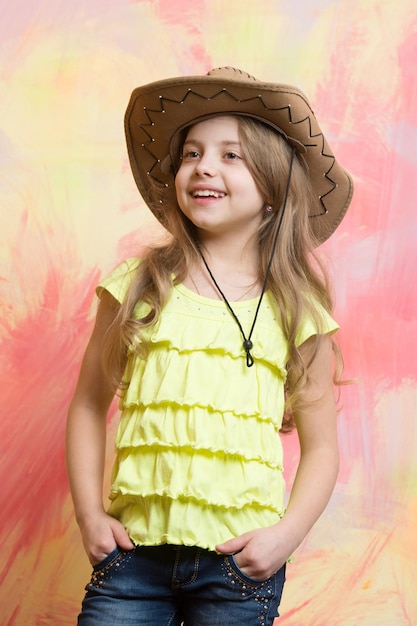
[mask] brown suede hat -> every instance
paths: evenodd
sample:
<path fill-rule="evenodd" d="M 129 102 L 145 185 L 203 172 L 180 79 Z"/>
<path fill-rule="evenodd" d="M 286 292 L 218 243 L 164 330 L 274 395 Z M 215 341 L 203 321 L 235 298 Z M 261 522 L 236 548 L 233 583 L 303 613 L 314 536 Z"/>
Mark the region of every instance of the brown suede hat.
<path fill-rule="evenodd" d="M 349 174 L 339 165 L 322 132 L 312 109 L 305 95 L 296 87 L 280 84 L 262 82 L 242 71 L 231 67 L 213 69 L 206 75 L 165 79 L 136 88 L 132 93 L 125 116 L 125 129 L 129 158 L 134 178 L 141 194 L 159 221 L 165 226 L 165 202 L 172 206 L 176 201 L 173 169 L 171 165 L 170 148 L 173 137 L 182 129 L 206 118 L 222 114 L 244 115 L 261 121 L 282 134 L 299 151 L 307 165 L 317 203 L 310 216 L 312 229 L 319 243 L 326 240 L 339 225 L 349 206 L 353 191 L 353 183 Z"/>

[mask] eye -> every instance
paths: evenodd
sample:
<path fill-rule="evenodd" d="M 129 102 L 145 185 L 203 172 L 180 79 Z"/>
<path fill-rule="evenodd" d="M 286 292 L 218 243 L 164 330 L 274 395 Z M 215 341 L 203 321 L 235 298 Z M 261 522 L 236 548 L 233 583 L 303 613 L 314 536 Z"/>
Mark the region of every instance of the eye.
<path fill-rule="evenodd" d="M 237 160 L 242 158 L 236 153 L 232 151 L 229 151 L 225 153 L 225 158 L 229 160 Z"/>
<path fill-rule="evenodd" d="M 183 159 L 197 159 L 200 155 L 198 151 L 194 150 L 186 150 L 183 155 Z"/>

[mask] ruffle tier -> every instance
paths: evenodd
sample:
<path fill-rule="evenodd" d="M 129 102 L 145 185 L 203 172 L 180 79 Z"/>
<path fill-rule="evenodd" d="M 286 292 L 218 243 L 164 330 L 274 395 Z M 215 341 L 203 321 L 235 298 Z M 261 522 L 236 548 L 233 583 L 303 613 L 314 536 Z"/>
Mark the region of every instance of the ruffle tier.
<path fill-rule="evenodd" d="M 139 494 L 144 497 L 156 495 L 173 499 L 180 498 L 206 504 L 229 508 L 241 509 L 247 506 L 275 509 L 283 494 L 282 467 L 275 467 L 259 461 L 244 459 L 240 455 L 232 456 L 221 452 L 216 453 L 206 450 L 198 450 L 183 447 L 169 448 L 148 445 L 135 448 L 126 448 L 119 450 L 114 468 L 115 473 L 112 488 L 112 496 Z"/>
<path fill-rule="evenodd" d="M 116 443 L 118 450 L 148 446 L 171 449 L 179 448 L 215 454 L 222 454 L 244 460 L 266 463 L 274 468 L 282 468 L 282 459 L 280 441 L 275 424 L 271 421 L 265 420 L 259 425 L 259 418 L 256 414 L 248 415 L 238 415 L 231 411 L 222 412 L 199 406 L 180 406 L 174 403 L 154 404 L 148 406 L 140 405 L 131 406 L 123 412 L 118 431 Z"/>
<path fill-rule="evenodd" d="M 240 360 L 224 356 L 220 360 L 216 351 L 211 352 L 196 351 L 186 354 L 172 349 L 166 345 L 155 346 L 146 360 L 133 359 L 128 364 L 125 375 L 126 388 L 121 398 L 120 407 L 123 410 L 136 406 L 161 406 L 174 404 L 179 407 L 199 406 L 209 411 L 232 412 L 236 415 L 256 416 L 261 421 L 271 421 L 279 430 L 284 407 L 284 384 L 276 370 L 264 363 L 258 362 L 257 367 L 247 368 L 244 355 L 240 355 Z"/>
<path fill-rule="evenodd" d="M 205 505 L 200 502 L 178 498 L 174 500 L 157 496 L 143 497 L 123 496 L 119 495 L 112 502 L 109 512 L 115 517 L 127 528 L 132 541 L 137 545 L 157 545 L 166 544 L 197 546 L 205 549 L 214 550 L 216 545 L 249 531 L 277 523 L 283 515 L 283 511 L 277 511 L 251 506 L 239 510 Z"/>
<path fill-rule="evenodd" d="M 231 315 L 223 301 L 212 300 L 195 294 L 180 284 L 173 289 L 164 309 L 164 313 L 146 338 L 154 345 L 165 345 L 172 349 L 187 353 L 199 351 L 214 353 L 218 356 L 223 354 L 240 361 L 245 355 L 243 347 L 243 338 L 235 320 Z M 279 371 L 281 378 L 285 379 L 286 375 L 285 365 L 288 359 L 287 343 L 277 319 L 276 306 L 268 292 L 266 292 L 251 338 L 253 345 L 251 352 L 255 360 L 268 364 Z M 233 308 L 247 336 L 253 323 L 258 302 L 258 298 L 245 302 L 233 303 Z"/>

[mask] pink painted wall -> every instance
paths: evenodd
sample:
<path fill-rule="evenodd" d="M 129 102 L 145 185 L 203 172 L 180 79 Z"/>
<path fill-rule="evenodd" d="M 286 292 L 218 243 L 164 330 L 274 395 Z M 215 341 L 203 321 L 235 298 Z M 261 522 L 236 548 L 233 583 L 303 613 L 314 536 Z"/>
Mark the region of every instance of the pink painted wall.
<path fill-rule="evenodd" d="M 0 370 L 1 399 L 0 440 L 1 517 L 0 616 L 4 626 L 73 625 L 89 570 L 72 514 L 64 466 L 65 414 L 95 311 L 94 286 L 100 275 L 159 231 L 136 192 L 126 160 L 122 120 L 130 90 L 138 84 L 171 75 L 204 72 L 216 65 L 236 65 L 265 80 L 296 83 L 308 94 L 340 160 L 356 179 L 356 194 L 348 217 L 324 249 L 333 259 L 341 343 L 345 352 L 346 372 L 356 383 L 345 389 L 339 427 L 343 459 L 338 485 L 328 510 L 290 565 L 280 624 L 288 626 L 416 625 L 417 535 L 417 287 L 417 150 L 417 8 L 414 0 L 275 0 L 212 2 L 207 0 L 113 1 L 20 0 L 0 3 Z M 288 440 L 288 477 L 293 475 L 296 455 L 293 438 Z M 114 433 L 118 415 L 113 411 L 108 428 Z"/>

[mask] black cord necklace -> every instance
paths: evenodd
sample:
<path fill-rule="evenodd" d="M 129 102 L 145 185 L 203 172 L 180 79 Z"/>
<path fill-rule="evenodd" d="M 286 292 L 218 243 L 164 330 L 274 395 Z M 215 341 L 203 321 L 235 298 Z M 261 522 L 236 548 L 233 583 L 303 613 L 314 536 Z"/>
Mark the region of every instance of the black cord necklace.
<path fill-rule="evenodd" d="M 247 338 L 239 319 L 234 311 L 225 295 L 221 289 L 207 263 L 198 241 L 196 241 L 196 246 L 210 277 L 239 328 L 244 341 L 243 345 L 246 355 L 246 361 L 247 367 L 253 366 L 254 360 L 251 351 L 253 347 L 252 336 L 255 326 L 260 308 L 266 289 L 272 263 L 275 252 L 279 234 L 280 232 L 287 203 L 294 157 L 296 149 L 292 148 L 289 172 L 285 193 L 283 205 L 273 243 L 271 255 L 267 268 L 260 297 L 259 298 L 252 324 Z"/>

